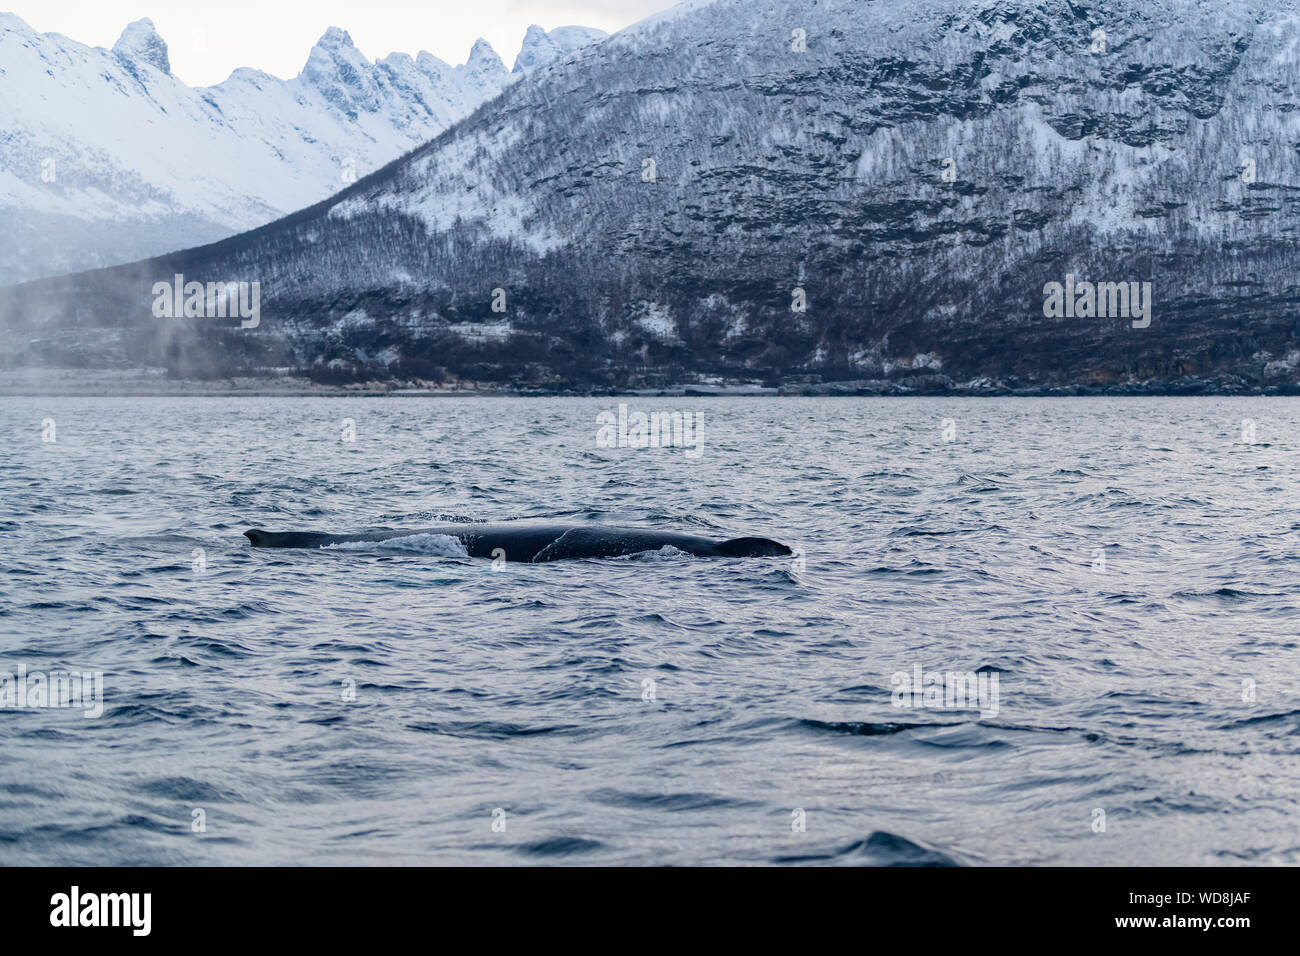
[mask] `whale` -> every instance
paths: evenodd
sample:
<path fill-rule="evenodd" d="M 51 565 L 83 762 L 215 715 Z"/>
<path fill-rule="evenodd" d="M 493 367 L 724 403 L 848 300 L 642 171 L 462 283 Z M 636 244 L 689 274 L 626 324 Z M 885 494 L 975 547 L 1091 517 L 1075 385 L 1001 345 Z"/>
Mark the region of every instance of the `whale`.
<path fill-rule="evenodd" d="M 255 548 L 320 548 L 352 543 L 383 542 L 418 535 L 437 535 L 457 539 L 470 557 L 500 559 L 517 562 L 538 563 L 565 559 L 606 558 L 659 550 L 666 546 L 700 557 L 770 557 L 794 554 L 788 546 L 764 537 L 740 537 L 720 541 L 697 535 L 651 529 L 594 525 L 539 524 L 526 522 L 460 523 L 415 529 L 385 530 L 345 534 L 311 531 L 273 532 L 255 528 L 243 532 Z"/>

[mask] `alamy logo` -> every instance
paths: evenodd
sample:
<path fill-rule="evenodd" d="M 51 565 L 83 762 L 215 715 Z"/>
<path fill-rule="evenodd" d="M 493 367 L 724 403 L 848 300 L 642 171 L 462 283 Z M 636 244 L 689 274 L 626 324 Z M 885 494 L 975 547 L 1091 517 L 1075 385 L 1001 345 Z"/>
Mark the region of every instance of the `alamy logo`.
<path fill-rule="evenodd" d="M 55 927 L 131 927 L 134 937 L 148 936 L 151 931 L 151 893 L 81 893 L 78 886 L 73 885 L 69 893 L 54 894 L 50 900 L 51 905 L 50 924 Z"/>
<path fill-rule="evenodd" d="M 1049 282 L 1044 285 L 1043 315 L 1049 318 L 1092 318 L 1133 318 L 1132 328 L 1144 329 L 1150 326 L 1152 310 L 1152 282 L 1077 282 L 1074 274 L 1067 274 L 1065 283 Z"/>
<path fill-rule="evenodd" d="M 995 671 L 963 672 L 925 671 L 918 662 L 911 672 L 899 671 L 892 675 L 891 682 L 894 686 L 892 701 L 894 707 L 918 707 L 938 709 L 977 709 L 983 718 L 996 717 L 1000 710 L 999 673 Z"/>
<path fill-rule="evenodd" d="M 694 459 L 702 454 L 702 412 L 629 412 L 628 405 L 623 403 L 618 406 L 617 414 L 611 411 L 604 411 L 598 414 L 596 422 L 599 427 L 596 438 L 597 448 L 647 448 L 684 447 L 686 457 Z"/>
<path fill-rule="evenodd" d="M 99 718 L 103 713 L 103 672 L 35 671 L 29 672 L 25 664 L 19 663 L 16 673 L 0 670 L 0 709 L 81 709 L 85 718 Z"/>
<path fill-rule="evenodd" d="M 241 318 L 241 329 L 256 328 L 260 323 L 260 282 L 186 282 L 183 274 L 176 274 L 171 283 L 161 281 L 154 284 L 151 291 L 154 298 L 152 313 L 156 318 Z"/>

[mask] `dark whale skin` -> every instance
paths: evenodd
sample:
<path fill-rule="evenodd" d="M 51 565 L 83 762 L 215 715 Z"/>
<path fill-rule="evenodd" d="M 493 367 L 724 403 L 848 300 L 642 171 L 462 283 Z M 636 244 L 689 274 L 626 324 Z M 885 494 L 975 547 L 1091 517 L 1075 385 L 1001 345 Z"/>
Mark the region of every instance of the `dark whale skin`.
<path fill-rule="evenodd" d="M 316 548 L 348 542 L 378 542 L 414 535 L 443 535 L 459 539 L 471 557 L 494 558 L 504 556 L 504 560 L 535 563 L 565 559 L 615 557 L 671 546 L 689 554 L 705 557 L 765 557 L 790 555 L 794 552 L 785 545 L 767 538 L 747 537 L 718 541 L 699 536 L 654 530 L 593 525 L 585 526 L 521 523 L 465 523 L 422 528 L 343 534 L 303 531 L 275 532 L 253 529 L 244 532 L 254 547 L 279 548 Z"/>

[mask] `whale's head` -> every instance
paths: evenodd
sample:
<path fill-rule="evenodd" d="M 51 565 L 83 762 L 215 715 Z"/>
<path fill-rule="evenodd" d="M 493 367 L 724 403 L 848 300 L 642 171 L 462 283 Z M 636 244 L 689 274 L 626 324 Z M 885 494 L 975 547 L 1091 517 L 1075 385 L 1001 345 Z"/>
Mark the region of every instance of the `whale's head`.
<path fill-rule="evenodd" d="M 332 542 L 335 537 L 328 534 L 315 532 L 270 532 L 259 529 L 249 529 L 243 533 L 254 547 L 281 548 L 299 548 L 322 547 Z"/>

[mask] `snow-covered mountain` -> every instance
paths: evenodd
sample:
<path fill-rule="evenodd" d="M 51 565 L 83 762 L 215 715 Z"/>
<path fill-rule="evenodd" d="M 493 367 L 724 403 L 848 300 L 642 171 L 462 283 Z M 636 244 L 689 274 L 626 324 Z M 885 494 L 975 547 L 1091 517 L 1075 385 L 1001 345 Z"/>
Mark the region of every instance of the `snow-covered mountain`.
<path fill-rule="evenodd" d="M 23 333 L 9 336 L 9 364 L 86 361 L 126 365 L 146 359 L 187 376 L 289 366 L 341 378 L 457 377 L 552 386 L 648 386 L 713 377 L 803 385 L 850 380 L 859 391 L 1085 387 L 1204 389 L 1295 388 L 1300 378 L 1300 16 L 1295 0 L 694 0 L 524 77 L 497 100 L 428 144 L 324 202 L 250 234 L 134 266 L 20 288 L 0 308 Z M 178 272 L 199 280 L 259 281 L 262 293 L 261 325 L 150 317 L 150 287 Z M 1045 315 L 1047 285 L 1072 282 L 1152 283 L 1151 321 Z"/>
<path fill-rule="evenodd" d="M 394 54 L 372 63 L 357 50 L 347 32 L 331 27 L 312 50 L 300 75 L 286 82 L 252 69 L 240 69 L 216 87 L 191 88 L 171 74 L 167 46 L 148 19 L 131 23 L 111 50 L 88 47 L 57 34 L 39 34 L 14 15 L 0 15 L 0 284 L 141 258 L 248 230 L 324 198 L 436 135 L 503 90 L 513 79 L 489 44 L 479 39 L 465 63 L 454 67 L 429 54 Z M 531 68 L 552 62 L 604 34 L 569 26 L 549 33 L 533 26 L 519 56 Z"/>
<path fill-rule="evenodd" d="M 559 27 L 549 32 L 536 25 L 531 25 L 526 32 L 521 50 L 516 59 L 512 72 L 516 74 L 527 73 L 571 54 L 585 46 L 606 38 L 608 34 L 599 29 L 576 26 Z"/>

